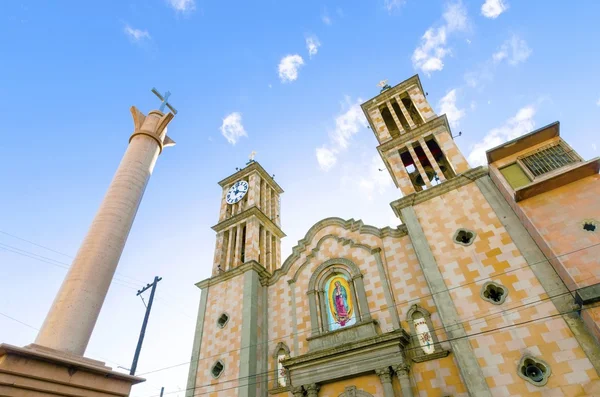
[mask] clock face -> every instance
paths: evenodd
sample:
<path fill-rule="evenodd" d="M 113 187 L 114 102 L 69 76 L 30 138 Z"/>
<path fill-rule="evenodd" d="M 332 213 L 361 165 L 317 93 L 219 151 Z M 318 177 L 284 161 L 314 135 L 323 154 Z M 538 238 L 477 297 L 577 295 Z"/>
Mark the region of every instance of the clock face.
<path fill-rule="evenodd" d="M 234 204 L 240 201 L 244 197 L 248 190 L 248 184 L 245 180 L 240 180 L 235 183 L 228 191 L 226 197 L 226 202 L 229 204 Z"/>

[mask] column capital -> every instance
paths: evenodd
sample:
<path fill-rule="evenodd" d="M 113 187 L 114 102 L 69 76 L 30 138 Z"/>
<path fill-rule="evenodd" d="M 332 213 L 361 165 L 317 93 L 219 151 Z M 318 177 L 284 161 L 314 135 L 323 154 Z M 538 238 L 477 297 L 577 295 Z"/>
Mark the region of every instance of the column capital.
<path fill-rule="evenodd" d="M 389 367 L 384 367 L 386 368 L 380 368 L 375 370 L 375 372 L 379 377 L 381 382 L 384 383 L 391 383 L 392 381 L 390 369 Z"/>
<path fill-rule="evenodd" d="M 410 371 L 410 367 L 408 364 L 404 363 L 392 367 L 392 368 L 397 375 L 407 375 Z"/>
<path fill-rule="evenodd" d="M 155 140 L 159 147 L 159 155 L 165 147 L 176 145 L 174 141 L 166 135 L 167 131 L 167 126 L 174 116 L 171 112 L 164 114 L 157 110 L 150 111 L 146 117 L 139 109 L 134 106 L 130 108 L 134 123 L 134 131 L 129 140 L 130 143 L 136 135 L 145 135 Z"/>
<path fill-rule="evenodd" d="M 308 397 L 318 397 L 318 392 L 320 388 L 320 386 L 314 383 L 306 385 L 304 385 L 305 390 L 306 389 Z"/>
<path fill-rule="evenodd" d="M 304 395 L 304 390 L 302 386 L 297 386 L 299 387 L 292 387 L 291 391 L 294 397 L 303 397 Z"/>

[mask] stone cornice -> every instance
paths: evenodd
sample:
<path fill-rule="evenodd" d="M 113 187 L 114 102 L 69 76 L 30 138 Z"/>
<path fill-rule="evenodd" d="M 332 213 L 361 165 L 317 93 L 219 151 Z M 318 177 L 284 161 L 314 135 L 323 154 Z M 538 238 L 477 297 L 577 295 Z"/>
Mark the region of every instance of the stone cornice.
<path fill-rule="evenodd" d="M 480 178 L 488 175 L 488 169 L 485 165 L 467 170 L 465 173 L 460 174 L 453 178 L 422 191 L 414 193 L 392 202 L 390 205 L 397 216 L 401 218 L 401 209 L 424 202 L 466 185 Z"/>
<path fill-rule="evenodd" d="M 386 90 L 374 97 L 363 103 L 361 107 L 365 113 L 375 105 L 377 105 L 388 100 L 394 96 L 398 94 L 402 93 L 408 90 L 411 86 L 417 85 L 421 92 L 424 93 L 418 73 L 415 75 Z"/>
<path fill-rule="evenodd" d="M 206 279 L 195 284 L 199 289 L 204 289 L 243 274 L 248 271 L 257 271 L 262 286 L 266 285 L 271 275 L 264 267 L 257 262 L 253 260 L 251 260 L 239 266 L 227 271 L 220 274 L 214 277 Z"/>
<path fill-rule="evenodd" d="M 410 335 L 403 329 L 399 329 L 391 332 L 357 341 L 348 342 L 337 346 L 298 356 L 292 357 L 283 361 L 282 364 L 288 369 L 291 367 L 304 364 L 309 362 L 334 357 L 346 353 L 363 349 L 367 349 L 372 346 L 389 343 L 399 343 L 402 347 L 410 345 Z"/>
<path fill-rule="evenodd" d="M 283 193 L 283 190 L 275 181 L 257 161 L 252 161 L 249 165 L 217 183 L 222 187 L 231 184 L 249 174 L 254 171 L 258 172 L 265 181 L 271 185 L 279 194 Z"/>
<path fill-rule="evenodd" d="M 288 273 L 291 266 L 301 255 L 308 247 L 317 233 L 324 228 L 330 226 L 337 226 L 350 231 L 357 231 L 362 234 L 370 234 L 380 238 L 391 237 L 401 237 L 407 235 L 407 231 L 406 226 L 401 225 L 394 229 L 390 227 L 385 227 L 380 229 L 374 226 L 366 225 L 360 220 L 351 219 L 347 220 L 335 217 L 322 219 L 310 228 L 303 239 L 299 240 L 297 245 L 292 248 L 292 254 L 288 256 L 280 268 L 274 272 L 269 284 L 275 283 L 279 278 Z"/>
<path fill-rule="evenodd" d="M 428 134 L 434 129 L 441 126 L 445 126 L 447 131 L 451 131 L 446 115 L 444 114 L 415 128 L 378 146 L 377 149 L 380 153 L 384 153 L 391 149 L 393 149 L 403 145 L 407 142 L 417 139 L 421 136 Z"/>
<path fill-rule="evenodd" d="M 286 236 L 284 232 L 268 217 L 257 207 L 254 205 L 241 212 L 211 227 L 217 233 L 239 222 L 252 216 L 255 216 L 265 224 L 269 230 L 274 233 L 277 237 L 282 238 Z"/>

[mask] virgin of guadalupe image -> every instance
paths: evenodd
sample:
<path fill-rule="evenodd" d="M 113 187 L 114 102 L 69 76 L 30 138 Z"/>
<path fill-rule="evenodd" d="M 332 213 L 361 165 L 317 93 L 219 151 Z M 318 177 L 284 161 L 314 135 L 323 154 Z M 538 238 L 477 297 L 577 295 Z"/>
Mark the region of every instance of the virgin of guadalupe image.
<path fill-rule="evenodd" d="M 340 281 L 335 281 L 335 287 L 332 293 L 332 297 L 334 304 L 335 316 L 336 322 L 340 324 L 340 326 L 344 326 L 350 319 L 348 300 L 348 295 L 345 287 L 341 285 Z"/>

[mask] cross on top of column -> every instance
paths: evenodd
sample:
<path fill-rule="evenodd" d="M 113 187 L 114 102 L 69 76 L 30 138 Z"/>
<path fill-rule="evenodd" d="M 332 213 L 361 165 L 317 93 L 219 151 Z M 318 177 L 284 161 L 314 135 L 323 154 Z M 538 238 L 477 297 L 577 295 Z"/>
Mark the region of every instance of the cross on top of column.
<path fill-rule="evenodd" d="M 158 90 L 156 88 L 152 88 L 152 92 L 162 101 L 161 105 L 159 109 L 161 112 L 165 112 L 164 111 L 165 106 L 169 108 L 174 115 L 178 114 L 177 113 L 177 110 L 168 102 L 168 98 L 169 98 L 171 94 L 168 90 L 164 95 L 164 96 L 160 94 Z"/>

